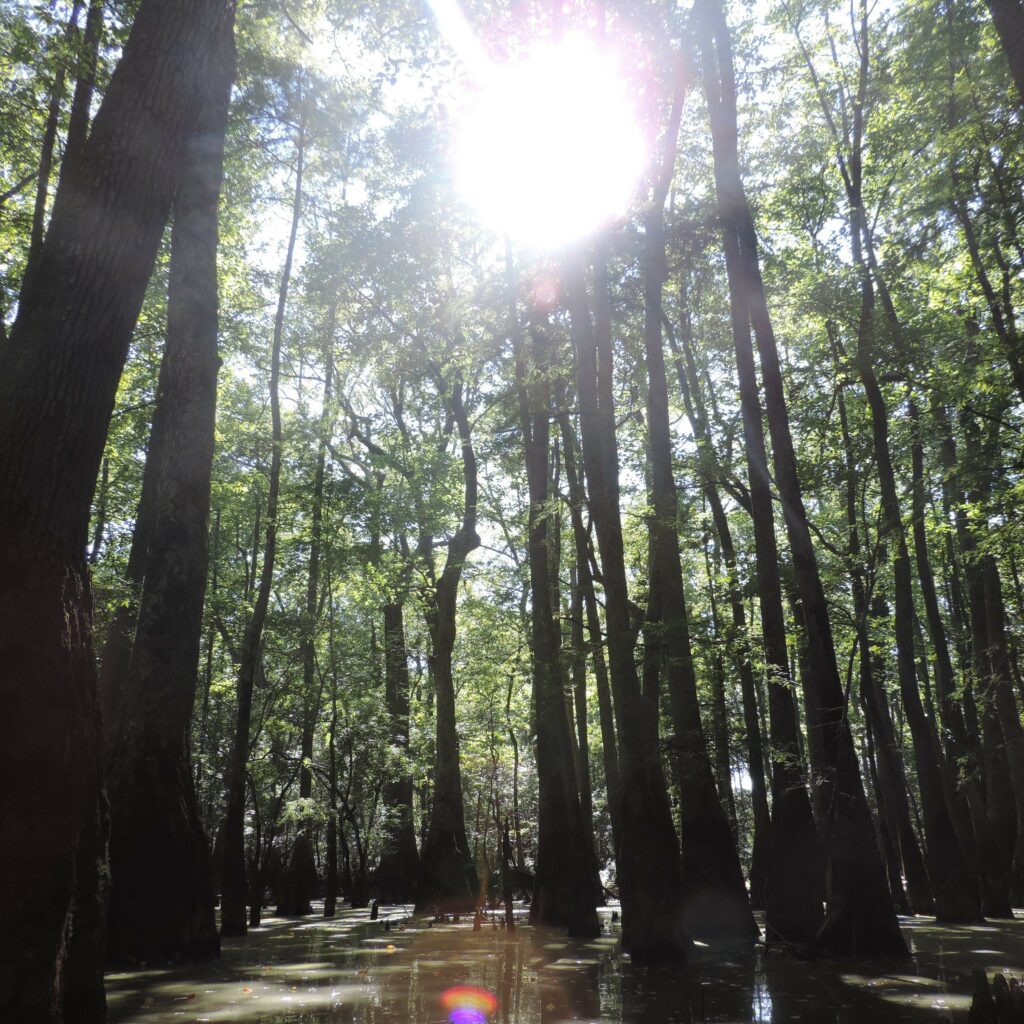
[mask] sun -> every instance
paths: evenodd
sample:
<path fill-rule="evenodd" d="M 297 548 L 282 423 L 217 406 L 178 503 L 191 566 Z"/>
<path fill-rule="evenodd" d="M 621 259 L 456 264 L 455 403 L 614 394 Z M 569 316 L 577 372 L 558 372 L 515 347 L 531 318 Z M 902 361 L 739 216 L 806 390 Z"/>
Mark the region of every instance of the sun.
<path fill-rule="evenodd" d="M 531 249 L 550 250 L 578 242 L 626 211 L 649 156 L 633 96 L 613 49 L 584 34 L 570 33 L 557 40 L 540 40 L 509 63 L 476 60 L 473 74 L 478 88 L 459 118 L 455 150 L 455 178 L 461 194 L 486 226 Z"/>

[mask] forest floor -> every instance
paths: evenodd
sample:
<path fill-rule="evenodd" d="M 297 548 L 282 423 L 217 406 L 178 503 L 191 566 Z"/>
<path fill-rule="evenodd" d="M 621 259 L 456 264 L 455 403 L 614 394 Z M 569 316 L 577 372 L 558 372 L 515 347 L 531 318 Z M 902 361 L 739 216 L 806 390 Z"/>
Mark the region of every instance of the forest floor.
<path fill-rule="evenodd" d="M 368 910 L 343 910 L 334 920 L 269 918 L 245 938 L 225 940 L 219 962 L 110 974 L 107 979 L 110 1024 L 190 1024 L 204 1021 L 252 1024 L 538 1024 L 583 1021 L 643 1024 L 718 1022 L 789 1024 L 935 1024 L 944 1018 L 965 1022 L 970 1001 L 970 970 L 975 966 L 1019 977 L 1024 971 L 1024 919 L 983 926 L 941 927 L 928 917 L 902 919 L 914 961 L 897 964 L 809 963 L 761 950 L 732 955 L 700 953 L 693 963 L 678 969 L 634 969 L 617 954 L 618 930 L 608 907 L 601 911 L 603 935 L 589 942 L 566 941 L 564 935 L 521 925 L 511 935 L 488 918 L 479 932 L 470 921 L 431 925 L 409 917 L 407 908 L 381 908 L 379 921 L 370 921 Z M 492 992 L 497 1007 L 492 1016 L 472 991 L 442 999 L 443 994 L 459 986 L 472 986 Z"/>

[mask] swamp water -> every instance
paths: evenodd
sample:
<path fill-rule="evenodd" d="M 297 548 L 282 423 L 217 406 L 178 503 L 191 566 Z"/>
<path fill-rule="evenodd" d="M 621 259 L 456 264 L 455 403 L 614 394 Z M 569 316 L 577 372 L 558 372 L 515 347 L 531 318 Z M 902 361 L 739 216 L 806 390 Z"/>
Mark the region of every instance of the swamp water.
<path fill-rule="evenodd" d="M 245 938 L 224 940 L 221 961 L 107 975 L 109 1024 L 192 1024 L 196 1022 L 231 1022 L 235 1024 L 556 1024 L 571 1021 L 617 1024 L 696 1024 L 703 1021 L 736 1024 L 935 1024 L 948 1017 L 958 1024 L 967 1020 L 972 966 L 1019 977 L 1024 973 L 1024 920 L 966 927 L 939 927 L 928 917 L 902 920 L 914 960 L 897 964 L 805 962 L 760 950 L 734 955 L 699 956 L 683 968 L 637 969 L 618 956 L 618 927 L 607 908 L 601 912 L 603 935 L 589 942 L 567 941 L 562 934 L 521 925 L 511 934 L 487 921 L 475 932 L 470 921 L 433 925 L 411 920 L 401 908 L 381 908 L 379 921 L 369 921 L 369 911 L 343 910 L 334 920 L 268 918 Z"/>

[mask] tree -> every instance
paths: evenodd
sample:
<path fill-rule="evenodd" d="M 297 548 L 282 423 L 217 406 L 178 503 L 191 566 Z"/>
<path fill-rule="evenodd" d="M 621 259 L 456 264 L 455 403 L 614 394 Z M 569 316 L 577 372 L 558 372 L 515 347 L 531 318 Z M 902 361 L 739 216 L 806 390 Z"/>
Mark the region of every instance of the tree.
<path fill-rule="evenodd" d="M 92 650 L 89 577 L 84 558 L 91 499 L 116 389 L 133 328 L 182 169 L 177 155 L 184 151 L 208 95 L 216 41 L 230 9 L 226 3 L 197 1 L 182 6 L 142 2 L 120 63 L 109 86 L 73 178 L 57 191 L 49 228 L 39 257 L 23 284 L 16 321 L 0 355 L 0 531 L 4 536 L 0 599 L 5 625 L 2 639 L 3 765 L 16 778 L 36 778 L 33 787 L 12 787 L 3 796 L 0 818 L 14 825 L 2 854 L 3 920 L 0 960 L 5 978 L 3 1011 L 22 1020 L 102 1020 L 100 919 L 106 870 L 101 728 Z"/>
<path fill-rule="evenodd" d="M 829 860 L 828 917 L 815 938 L 816 947 L 838 955 L 906 955 L 906 948 L 889 897 L 847 717 L 846 698 L 838 673 L 830 619 L 797 473 L 778 352 L 758 263 L 756 234 L 738 165 L 735 89 L 729 32 L 721 6 L 714 0 L 701 3 L 699 23 L 715 159 L 716 185 L 723 231 L 734 236 L 725 252 L 735 266 L 734 287 L 742 287 L 747 299 L 750 320 L 760 356 L 767 418 L 772 441 L 776 483 L 780 493 L 808 645 L 807 654 L 811 677 L 804 680 L 813 729 L 820 744 L 827 813 L 823 837 Z"/>
<path fill-rule="evenodd" d="M 164 420 L 158 432 L 164 441 L 152 455 L 157 461 L 152 536 L 146 551 L 144 576 L 127 677 L 110 746 L 106 778 L 111 807 L 111 894 L 107 925 L 109 958 L 115 963 L 209 958 L 219 955 L 207 844 L 196 806 L 190 744 L 208 565 L 207 542 L 218 372 L 217 225 L 223 166 L 224 135 L 234 71 L 233 17 L 224 22 L 206 106 L 189 144 L 186 167 L 174 205 L 165 367 L 155 417 Z"/>

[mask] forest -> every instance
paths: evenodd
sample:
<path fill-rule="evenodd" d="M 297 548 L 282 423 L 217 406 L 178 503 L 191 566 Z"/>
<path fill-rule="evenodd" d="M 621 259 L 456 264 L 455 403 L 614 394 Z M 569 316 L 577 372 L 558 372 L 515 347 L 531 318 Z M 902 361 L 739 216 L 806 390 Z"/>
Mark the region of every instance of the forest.
<path fill-rule="evenodd" d="M 0 1021 L 15 1024 L 193 1020 L 302 1022 L 811 1021 L 1024 1022 L 1024 817 L 1024 2 L 1005 0 L 0 0 L 0 937 Z"/>

